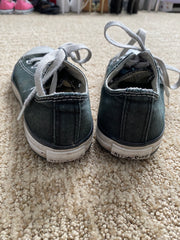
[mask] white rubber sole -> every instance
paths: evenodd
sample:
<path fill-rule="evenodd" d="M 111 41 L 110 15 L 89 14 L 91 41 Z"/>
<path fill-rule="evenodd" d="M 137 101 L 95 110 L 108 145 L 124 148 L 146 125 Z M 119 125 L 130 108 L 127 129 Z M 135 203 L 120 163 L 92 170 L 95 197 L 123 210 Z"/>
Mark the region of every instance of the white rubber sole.
<path fill-rule="evenodd" d="M 11 9 L 7 10 L 0 10 L 0 14 L 12 14 L 14 11 L 14 9 Z"/>
<path fill-rule="evenodd" d="M 31 134 L 29 132 L 25 123 L 24 121 L 24 128 L 26 137 L 28 142 L 31 147 L 36 153 L 44 158 L 49 162 L 59 163 L 63 162 L 67 162 L 76 160 L 82 157 L 89 148 L 91 144 L 92 138 L 92 136 L 85 142 L 80 145 L 77 147 L 71 149 L 59 150 L 53 149 L 44 145 L 43 145 L 33 138 Z"/>
<path fill-rule="evenodd" d="M 154 143 L 146 146 L 140 147 L 135 147 L 123 145 L 118 143 L 111 139 L 107 137 L 100 131 L 98 127 L 97 126 L 96 133 L 96 138 L 97 140 L 100 144 L 103 147 L 107 150 L 111 152 L 111 154 L 117 157 L 122 158 L 141 159 L 146 159 L 150 157 L 158 148 L 161 142 L 161 139 Z"/>
<path fill-rule="evenodd" d="M 86 141 L 80 145 L 74 148 L 61 150 L 57 150 L 46 146 L 42 144 L 32 137 L 26 125 L 25 121 L 24 120 L 24 125 L 25 135 L 30 146 L 33 150 L 35 152 L 39 155 L 46 159 L 48 162 L 59 163 L 73 161 L 78 159 L 82 157 L 86 152 L 89 148 L 91 144 L 92 140 L 92 134 Z M 12 81 L 12 88 L 16 97 L 19 101 L 22 106 L 22 103 L 21 98 L 17 89 L 13 83 Z"/>
<path fill-rule="evenodd" d="M 34 8 L 30 8 L 32 9 L 24 10 L 16 10 L 16 8 L 14 12 L 17 14 L 28 14 L 32 12 L 33 12 Z"/>

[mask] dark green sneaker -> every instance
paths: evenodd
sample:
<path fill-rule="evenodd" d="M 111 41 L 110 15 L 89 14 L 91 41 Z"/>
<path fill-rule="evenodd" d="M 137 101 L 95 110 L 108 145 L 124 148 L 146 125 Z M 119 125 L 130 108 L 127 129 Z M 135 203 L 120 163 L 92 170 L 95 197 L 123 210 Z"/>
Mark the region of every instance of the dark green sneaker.
<path fill-rule="evenodd" d="M 22 108 L 19 119 L 24 112 L 24 128 L 27 139 L 30 145 L 35 152 L 49 161 L 56 162 L 60 162 L 71 161 L 80 158 L 87 151 L 90 146 L 91 142 L 93 127 L 93 123 L 92 119 L 87 81 L 85 76 L 81 70 L 67 60 L 67 57 L 71 57 L 72 60 L 80 65 L 88 61 L 91 57 L 91 52 L 86 46 L 68 43 L 63 45 L 58 49 L 54 50 L 48 47 L 40 47 L 34 48 L 25 54 L 16 64 L 12 76 L 12 86 L 16 96 L 22 105 Z M 80 50 L 87 50 L 87 55 L 84 59 L 80 59 Z"/>
<path fill-rule="evenodd" d="M 97 139 L 100 144 L 114 155 L 123 158 L 143 159 L 149 157 L 158 149 L 164 132 L 165 120 L 164 89 L 168 96 L 168 91 L 167 87 L 174 89 L 178 88 L 180 85 L 180 78 L 175 85 L 170 86 L 167 71 L 167 69 L 180 73 L 180 71 L 174 68 L 165 65 L 159 58 L 152 56 L 151 52 L 145 48 L 145 32 L 141 29 L 136 34 L 119 22 L 109 22 L 105 27 L 105 38 L 112 44 L 118 47 L 124 48 L 124 50 L 110 61 L 107 69 L 104 83 L 102 89 L 98 115 L 97 130 Z M 113 26 L 117 26 L 126 31 L 128 35 L 132 38 L 127 45 L 120 44 L 112 39 L 107 34 L 107 29 Z M 137 42 L 140 47 L 132 46 Z"/>

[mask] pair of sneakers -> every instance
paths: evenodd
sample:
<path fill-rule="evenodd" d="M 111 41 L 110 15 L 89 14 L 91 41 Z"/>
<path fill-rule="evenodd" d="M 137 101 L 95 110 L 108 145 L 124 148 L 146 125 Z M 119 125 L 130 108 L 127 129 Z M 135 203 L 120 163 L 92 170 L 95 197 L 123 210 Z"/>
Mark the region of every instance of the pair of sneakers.
<path fill-rule="evenodd" d="M 0 14 L 11 14 L 15 12 L 15 13 L 20 14 L 24 14 L 29 13 L 33 11 L 33 5 L 27 0 L 18 0 L 15 2 L 11 0 L 1 0 L 0 5 Z"/>
<path fill-rule="evenodd" d="M 54 50 L 48 47 L 40 47 L 34 48 L 26 53 L 16 64 L 12 76 L 12 86 L 15 94 L 23 107 L 18 118 L 19 120 L 24 113 L 24 127 L 27 140 L 34 151 L 41 156 L 52 162 L 62 162 L 71 161 L 80 158 L 87 151 L 91 144 L 93 129 L 93 122 L 90 105 L 87 80 L 83 72 L 76 66 L 67 60 L 69 58 L 80 66 L 91 58 L 91 52 L 85 45 L 79 44 L 67 43 Z M 165 65 L 162 60 L 152 55 L 150 51 L 145 47 L 145 31 L 140 29 L 136 34 L 120 22 L 110 22 L 105 25 L 104 33 L 105 37 L 111 44 L 124 49 L 113 58 L 109 62 L 105 76 L 105 80 L 102 88 L 97 121 L 96 138 L 100 144 L 114 155 L 123 158 L 142 159 L 150 157 L 158 148 L 160 144 L 164 130 L 165 120 L 164 90 L 168 96 L 168 88 L 177 89 L 180 85 L 180 79 L 171 87 L 168 76 L 167 69 L 173 70 L 180 73 L 180 71 L 174 68 Z M 132 38 L 127 45 L 122 44 L 112 39 L 108 34 L 108 29 L 115 26 L 120 27 Z M 86 51 L 86 56 L 81 59 L 80 50 Z M 133 45 L 138 42 L 139 47 Z"/>

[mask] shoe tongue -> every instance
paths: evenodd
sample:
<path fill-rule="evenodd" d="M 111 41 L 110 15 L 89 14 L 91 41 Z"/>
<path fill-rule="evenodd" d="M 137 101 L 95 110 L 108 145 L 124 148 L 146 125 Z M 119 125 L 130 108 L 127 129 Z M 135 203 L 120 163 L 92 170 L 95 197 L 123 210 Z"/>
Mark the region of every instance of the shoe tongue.
<path fill-rule="evenodd" d="M 74 92 L 78 90 L 76 89 L 79 89 L 81 85 L 81 82 L 77 79 L 71 75 L 66 71 L 66 69 L 63 70 L 65 71 L 59 72 L 59 82 L 58 80 L 56 91 L 59 92 Z"/>
<path fill-rule="evenodd" d="M 143 55 L 143 53 L 137 50 L 130 50 L 126 53 L 129 54 L 129 53 L 133 54 L 131 56 L 125 64 L 124 67 L 137 69 L 141 69 L 145 68 L 150 67 L 150 63 L 147 58 Z"/>
<path fill-rule="evenodd" d="M 59 69 L 55 74 L 54 76 L 50 78 L 45 87 L 47 95 L 62 92 L 73 92 L 80 91 L 80 89 L 82 86 L 82 85 L 81 81 L 80 81 L 67 72 L 66 67 Z"/>
<path fill-rule="evenodd" d="M 110 86 L 112 89 L 127 88 L 138 88 L 145 89 L 143 88 L 150 89 L 154 88 L 155 87 L 151 84 L 154 78 L 154 74 L 152 69 L 151 64 L 147 56 L 147 55 L 142 52 L 138 51 L 131 51 L 131 54 L 128 50 L 129 53 L 124 64 L 123 65 L 119 70 L 118 74 L 116 74 L 110 82 Z"/>

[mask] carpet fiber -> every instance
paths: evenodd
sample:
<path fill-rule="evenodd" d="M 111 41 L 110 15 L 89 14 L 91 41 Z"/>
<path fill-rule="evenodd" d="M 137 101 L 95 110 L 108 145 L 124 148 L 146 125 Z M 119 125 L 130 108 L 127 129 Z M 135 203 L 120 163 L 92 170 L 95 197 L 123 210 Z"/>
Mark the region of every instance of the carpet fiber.
<path fill-rule="evenodd" d="M 48 163 L 32 151 L 27 142 L 24 133 L 22 120 L 16 121 L 20 107 L 12 91 L 10 81 L 12 70 L 18 59 L 28 50 L 35 46 L 46 45 L 55 48 L 66 42 L 85 43 L 92 51 L 94 57 L 85 65 L 89 86 L 93 119 L 96 127 L 97 114 L 100 92 L 106 67 L 110 58 L 117 54 L 119 49 L 109 44 L 103 37 L 103 27 L 109 20 L 120 20 L 136 32 L 140 27 L 148 31 L 146 45 L 155 55 L 163 59 L 166 63 L 180 68 L 180 14 L 155 13 L 141 12 L 137 15 L 118 15 L 82 14 L 78 15 L 72 14 L 53 16 L 46 16 L 34 13 L 27 15 L 0 15 L 0 22 L 0 153 L 0 240 L 27 240 L 45 240 L 49 239 L 76 240 L 99 240 L 103 239 L 120 240 L 180 240 L 180 103 L 180 89 L 171 92 L 169 105 L 166 103 L 166 129 L 162 143 L 157 153 L 148 160 L 136 161 L 117 159 L 101 148 L 95 139 L 95 130 L 92 146 L 83 158 L 74 162 L 59 164 Z M 112 31 L 112 35 L 122 42 L 127 44 L 128 36 L 119 29 L 118 32 Z M 171 73 L 171 81 L 175 82 L 178 76 Z"/>

